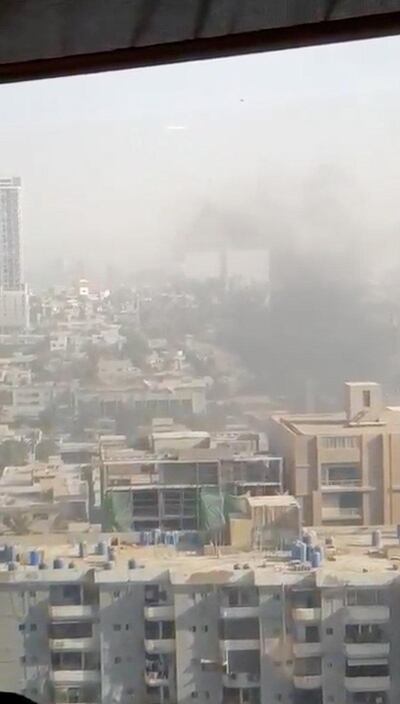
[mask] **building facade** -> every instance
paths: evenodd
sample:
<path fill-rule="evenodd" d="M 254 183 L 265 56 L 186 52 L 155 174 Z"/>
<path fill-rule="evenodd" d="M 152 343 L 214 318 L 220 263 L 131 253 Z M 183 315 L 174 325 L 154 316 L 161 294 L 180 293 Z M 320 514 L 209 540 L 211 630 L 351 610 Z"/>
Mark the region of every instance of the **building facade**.
<path fill-rule="evenodd" d="M 340 525 L 353 524 L 366 525 L 397 524 L 400 520 L 400 408 L 383 406 L 381 386 L 375 383 L 350 383 L 345 384 L 345 412 L 334 414 L 281 415 L 272 417 L 269 429 L 270 449 L 284 457 L 284 483 L 286 488 L 302 502 L 303 520 L 306 525 Z"/>
<path fill-rule="evenodd" d="M 38 566 L 6 566 L 0 573 L 0 676 L 3 690 L 24 692 L 37 703 L 136 704 L 206 704 L 396 704 L 400 696 L 400 579 L 395 572 L 375 566 L 369 574 L 354 565 L 346 571 L 325 567 L 306 572 L 272 564 L 263 566 L 259 558 L 242 557 L 239 565 L 223 557 L 217 564 L 210 558 L 167 559 L 143 563 L 134 559 L 122 561 L 91 555 L 84 561 L 71 557 Z"/>

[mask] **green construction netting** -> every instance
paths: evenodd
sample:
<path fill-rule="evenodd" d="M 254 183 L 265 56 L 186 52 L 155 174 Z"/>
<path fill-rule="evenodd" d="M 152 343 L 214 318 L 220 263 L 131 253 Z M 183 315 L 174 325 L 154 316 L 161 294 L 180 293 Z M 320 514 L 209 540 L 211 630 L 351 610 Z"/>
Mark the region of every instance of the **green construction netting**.
<path fill-rule="evenodd" d="M 105 529 L 111 531 L 115 530 L 116 531 L 127 532 L 131 530 L 132 520 L 132 501 L 130 491 L 115 491 L 106 495 L 103 506 L 104 512 L 104 517 Z"/>
<path fill-rule="evenodd" d="M 207 487 L 209 488 L 202 488 L 200 495 L 200 505 L 201 529 L 209 531 L 214 531 L 223 529 L 225 525 L 224 502 L 224 496 L 217 487 L 213 488 Z"/>

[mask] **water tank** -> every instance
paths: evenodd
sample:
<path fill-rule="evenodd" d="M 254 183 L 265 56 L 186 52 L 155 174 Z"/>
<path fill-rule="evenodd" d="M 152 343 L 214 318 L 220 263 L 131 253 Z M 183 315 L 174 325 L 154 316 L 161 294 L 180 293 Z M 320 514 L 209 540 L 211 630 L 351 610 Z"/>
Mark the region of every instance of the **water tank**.
<path fill-rule="evenodd" d="M 318 550 L 314 550 L 312 551 L 311 560 L 311 564 L 312 568 L 317 568 L 320 566 L 321 562 L 321 554 Z"/>
<path fill-rule="evenodd" d="M 114 567 L 115 563 L 112 561 L 106 561 L 103 566 L 105 570 L 112 570 Z"/>
<path fill-rule="evenodd" d="M 47 564 L 43 562 L 42 561 L 39 565 L 39 570 L 42 570 L 47 569 Z"/>
<path fill-rule="evenodd" d="M 40 562 L 40 555 L 39 551 L 35 550 L 31 550 L 29 551 L 28 560 L 28 564 L 31 566 L 38 566 Z"/>
<path fill-rule="evenodd" d="M 302 541 L 307 545 L 311 545 L 312 543 L 312 535 L 308 532 L 304 532 L 302 535 Z"/>
<path fill-rule="evenodd" d="M 12 562 L 18 561 L 17 549 L 15 545 L 9 545 L 10 546 L 7 546 L 8 555 L 8 559 L 11 563 Z"/>
<path fill-rule="evenodd" d="M 106 556 L 107 555 L 107 551 L 108 545 L 107 541 L 100 541 L 97 546 L 97 554 L 100 555 Z"/>
<path fill-rule="evenodd" d="M 317 545 L 314 547 L 314 551 L 319 553 L 321 557 L 321 561 L 324 557 L 324 549 L 322 545 Z"/>
<path fill-rule="evenodd" d="M 306 543 L 305 543 L 301 541 L 298 542 L 299 555 L 299 559 L 302 563 L 307 561 L 307 547 Z"/>
<path fill-rule="evenodd" d="M 379 549 L 382 547 L 382 535 L 381 530 L 377 529 L 372 532 L 372 546 Z"/>
<path fill-rule="evenodd" d="M 62 558 L 54 558 L 53 563 L 53 569 L 60 569 L 64 567 L 64 562 Z"/>
<path fill-rule="evenodd" d="M 293 542 L 291 546 L 291 559 L 296 561 L 300 559 L 300 550 L 297 542 Z"/>
<path fill-rule="evenodd" d="M 136 569 L 136 560 L 132 558 L 128 560 L 128 568 L 131 569 Z"/>
<path fill-rule="evenodd" d="M 87 543 L 82 541 L 78 543 L 78 552 L 79 558 L 84 558 L 88 555 Z"/>
<path fill-rule="evenodd" d="M 108 546 L 107 552 L 108 560 L 113 561 L 115 560 L 116 555 L 116 551 L 114 547 Z"/>
<path fill-rule="evenodd" d="M 8 570 L 11 571 L 15 571 L 17 567 L 16 563 L 12 562 L 9 562 L 8 565 Z"/>
<path fill-rule="evenodd" d="M 306 549 L 306 560 L 307 562 L 311 562 L 313 551 L 314 550 L 311 544 L 307 544 Z"/>

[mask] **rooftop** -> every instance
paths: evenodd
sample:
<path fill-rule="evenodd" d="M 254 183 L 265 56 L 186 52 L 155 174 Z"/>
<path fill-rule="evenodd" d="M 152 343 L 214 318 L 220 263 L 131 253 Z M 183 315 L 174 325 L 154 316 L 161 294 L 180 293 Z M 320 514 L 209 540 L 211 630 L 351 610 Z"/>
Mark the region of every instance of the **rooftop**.
<path fill-rule="evenodd" d="M 333 538 L 334 547 L 330 558 L 325 558 L 318 569 L 297 570 L 282 553 L 232 552 L 232 548 L 214 549 L 211 545 L 206 548 L 207 555 L 176 551 L 173 547 L 164 545 L 145 547 L 133 544 L 134 534 L 103 534 L 95 532 L 83 534 L 49 534 L 44 545 L 42 536 L 35 535 L 1 538 L 0 545 L 14 541 L 23 561 L 27 558 L 30 549 L 42 550 L 45 563 L 50 566 L 55 556 L 64 559 L 65 569 L 44 569 L 38 573 L 44 581 L 75 581 L 90 569 L 95 571 L 95 581 L 103 582 L 155 581 L 169 575 L 172 583 L 209 584 L 274 584 L 304 582 L 309 574 L 319 584 L 372 586 L 385 584 L 399 578 L 400 547 L 395 527 L 383 527 L 382 534 L 384 547 L 382 551 L 372 547 L 372 527 L 337 529 L 333 535 L 326 530 L 316 530 L 316 538 L 322 545 L 327 537 Z M 22 564 L 10 573 L 5 565 L 0 567 L 0 581 L 38 581 L 37 568 Z M 95 547 L 99 540 L 119 537 L 119 545 L 114 547 L 114 561 L 104 570 L 108 557 L 96 554 Z M 79 558 L 78 540 L 87 541 L 88 553 L 87 558 Z M 135 559 L 136 569 L 128 569 L 129 559 Z"/>

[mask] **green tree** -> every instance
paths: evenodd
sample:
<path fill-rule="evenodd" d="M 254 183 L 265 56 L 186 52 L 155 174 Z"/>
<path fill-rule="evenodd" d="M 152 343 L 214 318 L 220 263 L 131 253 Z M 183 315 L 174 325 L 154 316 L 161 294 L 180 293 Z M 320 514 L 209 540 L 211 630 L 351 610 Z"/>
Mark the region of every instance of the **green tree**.
<path fill-rule="evenodd" d="M 7 439 L 0 444 L 0 469 L 3 470 L 7 466 L 21 466 L 27 463 L 28 453 L 26 444 L 22 441 L 11 439 Z"/>

